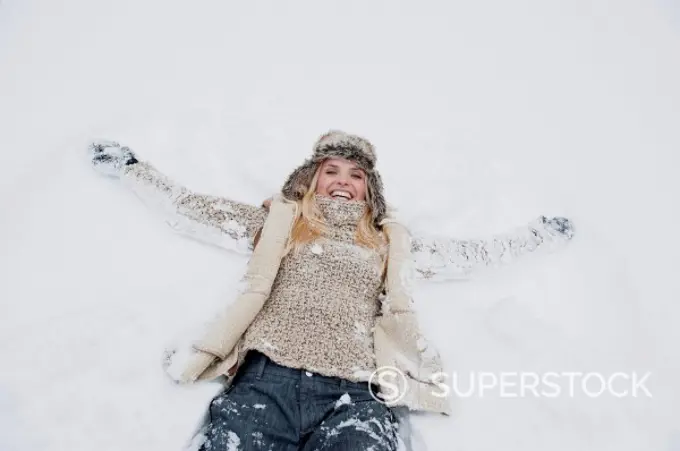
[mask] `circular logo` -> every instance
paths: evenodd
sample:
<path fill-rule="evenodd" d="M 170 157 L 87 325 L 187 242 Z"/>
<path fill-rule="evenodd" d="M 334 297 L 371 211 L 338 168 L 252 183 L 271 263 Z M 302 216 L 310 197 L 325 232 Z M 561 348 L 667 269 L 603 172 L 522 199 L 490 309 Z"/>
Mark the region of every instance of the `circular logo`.
<path fill-rule="evenodd" d="M 403 399 L 408 390 L 408 381 L 404 373 L 396 367 L 390 366 L 383 366 L 375 370 L 371 375 L 369 379 L 369 390 L 372 397 L 377 401 L 390 406 L 394 405 Z M 378 390 L 374 390 L 374 386 L 378 386 Z"/>

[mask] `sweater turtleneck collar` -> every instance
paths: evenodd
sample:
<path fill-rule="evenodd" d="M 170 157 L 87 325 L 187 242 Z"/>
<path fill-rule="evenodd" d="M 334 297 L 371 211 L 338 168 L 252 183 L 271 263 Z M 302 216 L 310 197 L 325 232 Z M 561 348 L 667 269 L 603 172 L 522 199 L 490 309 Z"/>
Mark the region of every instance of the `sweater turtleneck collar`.
<path fill-rule="evenodd" d="M 315 194 L 315 201 L 318 208 L 325 220 L 327 225 L 333 227 L 337 227 L 345 229 L 355 230 L 360 220 L 364 214 L 367 208 L 367 204 L 365 201 L 349 200 L 339 200 L 326 196 Z"/>

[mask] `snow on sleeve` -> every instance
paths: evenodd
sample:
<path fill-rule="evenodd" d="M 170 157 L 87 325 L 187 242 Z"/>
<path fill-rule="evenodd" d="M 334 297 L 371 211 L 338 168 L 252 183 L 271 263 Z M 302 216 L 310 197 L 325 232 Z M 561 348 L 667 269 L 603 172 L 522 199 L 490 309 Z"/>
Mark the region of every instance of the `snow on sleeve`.
<path fill-rule="evenodd" d="M 195 193 L 171 180 L 147 162 L 140 162 L 125 167 L 122 183 L 130 189 L 146 204 L 165 216 L 166 222 L 174 231 L 222 248 L 244 254 L 249 254 L 252 249 L 252 240 L 256 233 L 263 225 L 267 215 L 266 209 L 231 200 L 223 197 Z"/>
<path fill-rule="evenodd" d="M 466 240 L 461 240 L 438 236 L 428 236 L 424 234 L 420 234 L 412 239 L 412 252 L 415 263 L 415 270 L 421 278 L 435 280 L 451 280 L 468 278 L 471 273 L 481 268 L 497 266 L 515 261 L 520 256 L 531 253 L 539 249 L 551 249 L 568 242 L 569 236 L 559 233 L 552 227 L 548 226 L 542 216 L 525 225 L 514 229 L 507 233 L 493 236 L 488 239 Z"/>

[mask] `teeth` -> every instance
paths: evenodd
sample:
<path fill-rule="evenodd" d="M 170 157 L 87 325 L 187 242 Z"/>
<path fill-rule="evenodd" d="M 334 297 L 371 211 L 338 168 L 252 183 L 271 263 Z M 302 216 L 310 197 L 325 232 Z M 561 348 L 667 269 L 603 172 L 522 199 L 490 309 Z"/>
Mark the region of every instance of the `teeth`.
<path fill-rule="evenodd" d="M 334 197 L 342 197 L 347 199 L 351 199 L 351 195 L 348 192 L 344 191 L 334 191 L 330 194 Z"/>

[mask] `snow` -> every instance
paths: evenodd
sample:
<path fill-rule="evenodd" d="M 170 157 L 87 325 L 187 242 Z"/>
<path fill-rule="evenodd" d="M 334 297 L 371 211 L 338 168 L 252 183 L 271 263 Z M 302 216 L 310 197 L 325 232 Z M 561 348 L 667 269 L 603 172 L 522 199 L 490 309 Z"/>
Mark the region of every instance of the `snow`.
<path fill-rule="evenodd" d="M 237 434 L 231 431 L 230 431 L 226 434 L 228 434 L 228 438 L 227 447 L 226 451 L 238 451 L 239 449 L 240 443 L 240 439 L 237 435 Z"/>
<path fill-rule="evenodd" d="M 351 403 L 351 397 L 348 393 L 344 393 L 338 400 L 335 405 L 335 409 L 337 409 L 344 405 L 352 404 Z"/>
<path fill-rule="evenodd" d="M 449 371 L 583 371 L 652 373 L 649 386 L 654 398 L 456 398 L 452 418 L 413 414 L 419 450 L 677 450 L 680 431 L 678 266 L 678 161 L 680 110 L 680 20 L 673 2 L 595 0 L 383 3 L 379 2 L 228 2 L 37 0 L 0 1 L 0 205 L 2 209 L 0 263 L 0 449 L 13 451 L 176 450 L 186 444 L 220 385 L 176 386 L 162 373 L 162 352 L 219 307 L 238 282 L 247 257 L 180 238 L 118 182 L 94 173 L 83 156 L 91 138 L 115 139 L 192 189 L 258 204 L 280 188 L 289 172 L 308 156 L 314 139 L 332 127 L 367 136 L 375 145 L 388 200 L 412 229 L 464 238 L 504 232 L 541 214 L 572 218 L 577 236 L 569 246 L 458 282 L 417 284 L 413 293 L 428 340 L 439 349 Z"/>
<path fill-rule="evenodd" d="M 351 418 L 344 421 L 337 425 L 334 429 L 338 429 L 337 430 L 349 427 L 353 427 L 358 431 L 365 433 L 375 440 L 379 442 L 382 440 L 382 437 L 374 432 L 370 425 L 372 423 L 377 425 L 382 430 L 384 426 L 377 420 L 373 419 L 366 421 L 355 418 Z M 331 430 L 331 434 L 333 433 Z"/>

